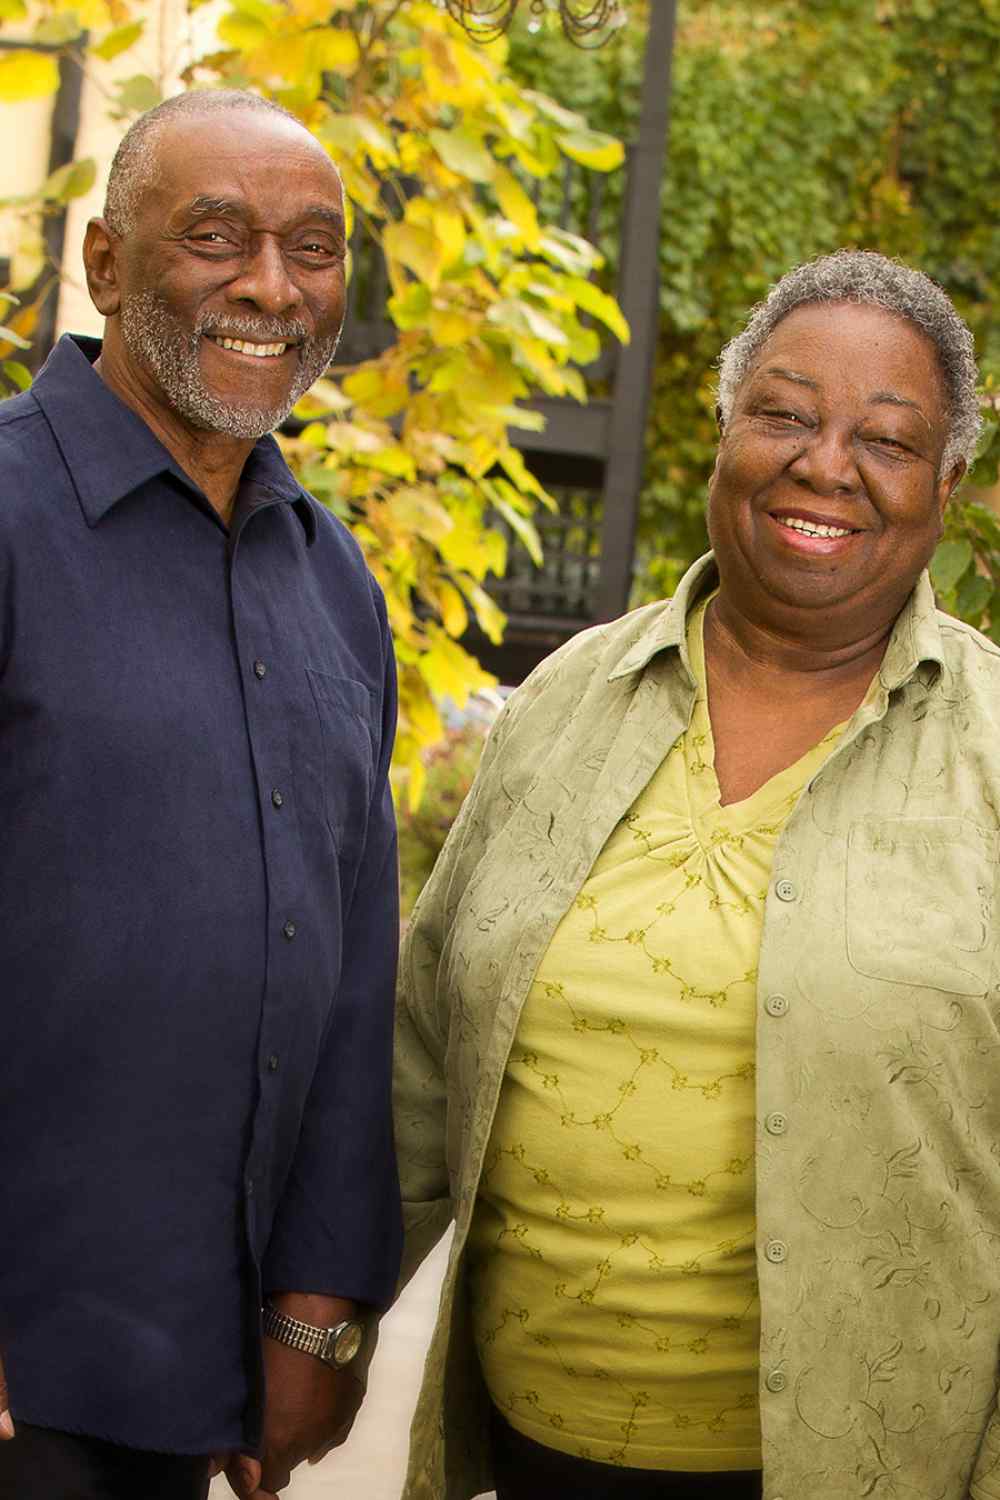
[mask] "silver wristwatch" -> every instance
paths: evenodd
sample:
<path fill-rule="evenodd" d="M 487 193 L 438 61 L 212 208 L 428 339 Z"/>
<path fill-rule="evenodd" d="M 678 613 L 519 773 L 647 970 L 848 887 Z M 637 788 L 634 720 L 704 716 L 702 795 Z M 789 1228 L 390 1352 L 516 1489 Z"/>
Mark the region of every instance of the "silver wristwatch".
<path fill-rule="evenodd" d="M 279 1311 L 268 1303 L 262 1309 L 262 1327 L 265 1335 L 296 1350 L 315 1356 L 335 1369 L 342 1369 L 351 1364 L 361 1350 L 364 1342 L 364 1327 L 359 1321 L 345 1320 L 331 1327 L 320 1327 L 309 1324 Z"/>

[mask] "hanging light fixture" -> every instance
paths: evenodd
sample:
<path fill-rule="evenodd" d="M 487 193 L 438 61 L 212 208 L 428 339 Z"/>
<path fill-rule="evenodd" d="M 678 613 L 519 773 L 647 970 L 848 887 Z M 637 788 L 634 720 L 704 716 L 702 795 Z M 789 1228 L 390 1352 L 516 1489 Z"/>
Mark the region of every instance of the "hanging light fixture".
<path fill-rule="evenodd" d="M 594 48 L 602 46 L 625 19 L 621 0 L 557 0 L 557 6 L 548 5 L 547 0 L 528 0 L 528 8 L 533 15 L 540 18 L 548 8 L 557 8 L 565 35 L 580 48 Z M 518 9 L 520 0 L 442 0 L 448 12 L 476 41 L 487 42 L 495 40 L 508 29 Z"/>

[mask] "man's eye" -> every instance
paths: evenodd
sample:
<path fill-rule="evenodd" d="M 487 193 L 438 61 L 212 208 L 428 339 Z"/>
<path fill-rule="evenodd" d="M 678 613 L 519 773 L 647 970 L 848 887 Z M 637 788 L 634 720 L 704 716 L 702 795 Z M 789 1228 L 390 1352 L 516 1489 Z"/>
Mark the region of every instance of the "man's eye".
<path fill-rule="evenodd" d="M 321 256 L 331 258 L 336 258 L 342 254 L 339 248 L 326 243 L 309 241 L 301 243 L 298 248 L 301 253 L 307 253 L 314 256 Z"/>
<path fill-rule="evenodd" d="M 198 231 L 188 237 L 198 243 L 221 245 L 226 245 L 232 242 L 218 231 Z"/>
<path fill-rule="evenodd" d="M 780 409 L 765 409 L 762 414 L 767 417 L 800 425 L 804 425 L 803 420 L 797 413 L 791 411 Z"/>

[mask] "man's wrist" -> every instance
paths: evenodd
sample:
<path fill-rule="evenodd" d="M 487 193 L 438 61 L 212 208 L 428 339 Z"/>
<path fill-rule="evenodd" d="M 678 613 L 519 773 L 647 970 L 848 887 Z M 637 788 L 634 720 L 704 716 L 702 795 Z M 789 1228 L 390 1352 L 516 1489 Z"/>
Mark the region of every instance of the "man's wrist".
<path fill-rule="evenodd" d="M 265 1299 L 266 1303 L 281 1313 L 317 1328 L 331 1328 L 343 1322 L 359 1322 L 364 1330 L 364 1339 L 360 1350 L 345 1368 L 366 1390 L 369 1366 L 378 1340 L 378 1314 L 370 1305 L 343 1298 L 319 1294 L 288 1292 L 270 1292 Z"/>

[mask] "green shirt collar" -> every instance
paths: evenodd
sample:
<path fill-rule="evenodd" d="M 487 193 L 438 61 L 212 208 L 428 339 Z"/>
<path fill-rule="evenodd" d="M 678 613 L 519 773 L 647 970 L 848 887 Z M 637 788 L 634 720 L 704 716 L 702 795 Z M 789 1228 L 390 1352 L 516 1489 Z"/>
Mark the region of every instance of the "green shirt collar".
<path fill-rule="evenodd" d="M 911 679 L 925 661 L 942 667 L 944 658 L 934 592 L 925 569 L 896 621 L 880 669 L 881 683 L 886 690 L 892 691 Z M 713 554 L 708 553 L 696 561 L 684 575 L 674 596 L 645 632 L 632 645 L 609 675 L 609 681 L 643 670 L 655 655 L 668 648 L 679 648 L 683 658 L 687 617 L 690 610 L 707 589 L 718 585 L 718 573 Z"/>

